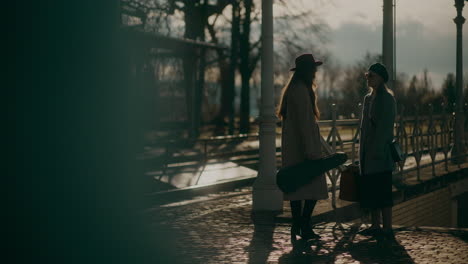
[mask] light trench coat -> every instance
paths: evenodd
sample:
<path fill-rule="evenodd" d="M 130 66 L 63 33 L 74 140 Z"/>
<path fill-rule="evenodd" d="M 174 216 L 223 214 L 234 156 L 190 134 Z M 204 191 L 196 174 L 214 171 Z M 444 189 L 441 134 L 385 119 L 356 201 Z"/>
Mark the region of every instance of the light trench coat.
<path fill-rule="evenodd" d="M 315 119 L 310 95 L 305 84 L 301 81 L 293 80 L 285 95 L 286 111 L 282 124 L 282 167 L 290 166 L 301 162 L 307 159 L 318 159 L 322 157 L 321 145 L 319 127 Z M 314 178 L 309 184 L 303 186 L 293 193 L 288 193 L 284 195 L 284 200 L 312 200 L 327 199 L 328 195 L 326 179 L 324 174 Z"/>
<path fill-rule="evenodd" d="M 394 136 L 394 124 L 396 113 L 396 103 L 394 97 L 386 91 L 380 91 L 374 96 L 370 93 L 364 97 L 364 104 L 360 129 L 360 147 L 359 151 L 360 157 L 360 170 L 362 174 L 373 174 L 388 171 L 392 171 L 396 168 L 390 152 L 390 144 Z"/>

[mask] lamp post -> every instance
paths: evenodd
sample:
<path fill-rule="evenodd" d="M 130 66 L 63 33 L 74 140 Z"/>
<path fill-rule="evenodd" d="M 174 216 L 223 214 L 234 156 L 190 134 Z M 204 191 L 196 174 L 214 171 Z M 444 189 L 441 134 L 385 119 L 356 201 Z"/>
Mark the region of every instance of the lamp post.
<path fill-rule="evenodd" d="M 283 199 L 282 193 L 276 185 L 275 177 L 276 171 L 276 148 L 275 144 L 276 138 L 276 123 L 277 119 L 275 115 L 274 96 L 273 67 L 273 0 L 262 0 L 262 23 L 261 28 L 262 32 L 261 69 L 261 98 L 260 121 L 260 134 L 259 138 L 260 148 L 259 152 L 260 156 L 258 176 L 253 186 L 253 200 L 252 211 L 282 211 Z"/>
<path fill-rule="evenodd" d="M 452 157 L 452 162 L 457 164 L 464 163 L 466 159 L 465 154 L 464 128 L 464 124 L 463 81 L 463 52 L 462 48 L 463 44 L 462 33 L 462 29 L 465 19 L 462 15 L 462 9 L 463 9 L 465 0 L 455 0 L 455 6 L 457 10 L 457 15 L 454 19 L 457 29 L 456 64 L 456 95 L 457 97 L 455 113 L 454 141 L 454 146 L 451 153 Z"/>

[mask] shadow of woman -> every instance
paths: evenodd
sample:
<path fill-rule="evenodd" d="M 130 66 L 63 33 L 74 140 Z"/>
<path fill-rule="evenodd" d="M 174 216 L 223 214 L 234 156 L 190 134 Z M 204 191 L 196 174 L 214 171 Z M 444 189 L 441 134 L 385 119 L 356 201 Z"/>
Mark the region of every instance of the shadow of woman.
<path fill-rule="evenodd" d="M 305 244 L 306 250 L 299 251 L 294 250 L 281 256 L 278 262 L 283 264 L 296 263 L 332 263 L 339 257 L 345 253 L 349 253 L 354 260 L 360 261 L 360 263 L 386 263 L 413 264 L 414 262 L 407 253 L 404 247 L 399 244 L 397 240 L 391 241 L 380 239 L 376 240 L 372 238 L 364 239 L 360 237 L 356 237 L 360 224 L 354 224 L 350 226 L 345 226 L 338 223 L 331 228 L 331 234 L 321 234 L 322 238 L 311 244 Z"/>
<path fill-rule="evenodd" d="M 343 233 L 343 229 L 341 225 L 335 225 L 332 230 L 332 236 L 328 236 L 323 234 L 321 239 L 305 241 L 301 240 L 296 241 L 293 245 L 293 249 L 288 253 L 282 255 L 279 260 L 279 263 L 285 264 L 294 263 L 333 263 L 335 258 L 335 249 L 340 248 L 349 241 L 342 239 L 338 239 L 339 230 Z M 336 245 L 332 251 L 329 241 L 331 239 L 340 241 Z"/>
<path fill-rule="evenodd" d="M 353 259 L 365 264 L 366 263 L 388 263 L 409 264 L 413 264 L 414 262 L 411 257 L 407 254 L 406 249 L 395 239 L 389 240 L 379 236 L 370 238 L 356 237 L 361 224 L 356 223 L 346 228 L 341 224 L 336 224 L 333 228 L 333 232 L 334 238 L 338 240 L 335 247 L 334 254 L 335 256 L 343 252 L 349 252 Z M 341 233 L 342 237 L 338 239 L 337 233 Z"/>
<path fill-rule="evenodd" d="M 278 263 L 282 264 L 301 263 L 329 263 L 332 259 L 328 254 L 324 254 L 322 251 L 323 248 L 321 240 L 315 240 L 309 241 L 299 240 L 296 241 L 293 249 L 288 253 L 284 254 L 279 258 Z"/>
<path fill-rule="evenodd" d="M 405 248 L 396 240 L 385 240 L 379 237 L 376 239 L 371 238 L 364 240 L 360 241 L 349 246 L 349 252 L 353 258 L 361 263 L 383 263 L 408 264 L 414 264 L 413 260 L 408 254 Z"/>

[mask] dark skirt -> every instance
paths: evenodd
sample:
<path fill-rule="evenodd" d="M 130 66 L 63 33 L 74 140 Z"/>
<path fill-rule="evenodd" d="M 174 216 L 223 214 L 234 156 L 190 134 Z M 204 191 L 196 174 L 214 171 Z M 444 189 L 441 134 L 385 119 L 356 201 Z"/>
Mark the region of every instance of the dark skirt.
<path fill-rule="evenodd" d="M 393 206 L 392 187 L 392 171 L 388 171 L 379 173 L 371 174 L 365 174 L 360 176 L 359 183 L 359 196 L 360 204 L 361 208 L 373 209 L 389 207 Z"/>

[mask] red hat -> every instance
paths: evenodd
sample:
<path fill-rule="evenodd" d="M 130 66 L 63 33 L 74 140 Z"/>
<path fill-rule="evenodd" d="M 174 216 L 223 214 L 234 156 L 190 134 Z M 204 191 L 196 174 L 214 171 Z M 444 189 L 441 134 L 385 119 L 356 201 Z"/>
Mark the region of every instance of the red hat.
<path fill-rule="evenodd" d="M 295 67 L 290 69 L 290 71 L 294 71 L 298 68 L 308 67 L 313 66 L 318 66 L 323 64 L 323 62 L 319 60 L 315 60 L 314 56 L 312 54 L 308 53 L 309 54 L 303 54 L 299 56 L 295 59 Z"/>

